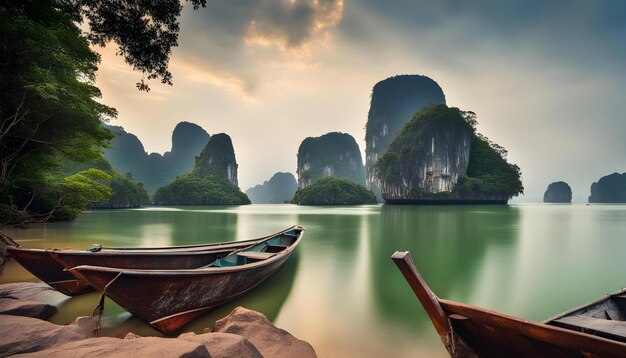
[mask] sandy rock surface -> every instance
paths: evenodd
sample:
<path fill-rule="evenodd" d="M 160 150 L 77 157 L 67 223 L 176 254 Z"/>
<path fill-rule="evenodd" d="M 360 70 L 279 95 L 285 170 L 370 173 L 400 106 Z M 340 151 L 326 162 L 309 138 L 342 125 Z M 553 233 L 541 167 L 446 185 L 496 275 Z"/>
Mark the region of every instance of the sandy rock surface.
<path fill-rule="evenodd" d="M 58 310 L 48 302 L 61 302 L 68 298 L 43 283 L 34 283 L 26 282 L 0 285 L 0 358 L 11 355 L 27 357 L 126 357 L 134 358 L 147 357 L 204 357 L 273 358 L 294 357 L 301 358 L 316 357 L 314 349 L 306 342 L 298 339 L 285 330 L 275 327 L 263 314 L 239 306 L 226 317 L 216 322 L 213 331 L 207 329 L 203 334 L 183 333 L 177 338 L 143 337 L 131 332 L 122 339 L 109 337 L 95 338 L 97 317 L 79 317 L 69 325 L 57 325 L 39 318 L 48 318 Z"/>
<path fill-rule="evenodd" d="M 46 319 L 57 313 L 57 307 L 42 302 L 27 300 L 22 300 L 14 298 L 5 297 L 0 299 L 0 314 L 12 315 Z"/>
<path fill-rule="evenodd" d="M 313 347 L 308 343 L 298 339 L 285 330 L 276 327 L 261 313 L 241 307 L 236 307 L 229 315 L 215 323 L 214 332 L 229 333 L 239 335 L 244 337 L 252 343 L 264 357 L 280 358 L 295 357 L 301 358 L 316 357 Z"/>
<path fill-rule="evenodd" d="M 201 344 L 179 339 L 173 339 L 153 337 L 145 337 L 130 339 L 123 339 L 107 337 L 101 337 L 82 340 L 66 344 L 38 352 L 25 354 L 16 355 L 16 357 L 53 357 L 76 358 L 89 357 L 94 358 L 98 357 L 127 358 L 154 357 L 161 358 L 190 357 L 207 358 L 211 357 L 205 346 Z"/>
<path fill-rule="evenodd" d="M 63 326 L 58 325 L 42 320 L 35 318 L 7 315 L 0 315 L 0 357 L 3 357 L 14 354 L 40 351 L 67 343 L 82 340 L 93 337 L 93 332 L 97 321 L 91 317 L 78 317 L 73 323 Z"/>
<path fill-rule="evenodd" d="M 20 282 L 16 283 L 0 284 L 0 298 L 15 298 L 23 300 L 27 300 L 43 302 L 53 305 L 57 305 L 63 301 L 68 299 L 69 297 L 57 291 L 43 282 L 34 283 L 32 282 Z"/>
<path fill-rule="evenodd" d="M 239 357 L 242 358 L 264 358 L 253 344 L 245 338 L 238 335 L 226 333 L 206 333 L 198 335 L 192 332 L 179 335 L 178 339 L 203 344 L 208 350 L 212 357 L 217 358 Z"/>

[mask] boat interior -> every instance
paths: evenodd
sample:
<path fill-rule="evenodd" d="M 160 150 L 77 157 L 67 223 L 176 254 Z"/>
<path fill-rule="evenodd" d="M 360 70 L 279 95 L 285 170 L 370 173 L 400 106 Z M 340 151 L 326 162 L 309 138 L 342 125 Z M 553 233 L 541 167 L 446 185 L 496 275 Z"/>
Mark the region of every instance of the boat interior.
<path fill-rule="evenodd" d="M 626 342 L 626 290 L 622 290 L 621 292 L 614 294 L 585 306 L 572 310 L 545 322 L 547 324 L 577 331 L 623 342 Z"/>
<path fill-rule="evenodd" d="M 300 233 L 300 230 L 290 230 L 268 240 L 233 253 L 221 258 L 206 266 L 207 267 L 228 267 L 245 265 L 261 261 L 268 259 L 285 250 L 295 243 Z"/>

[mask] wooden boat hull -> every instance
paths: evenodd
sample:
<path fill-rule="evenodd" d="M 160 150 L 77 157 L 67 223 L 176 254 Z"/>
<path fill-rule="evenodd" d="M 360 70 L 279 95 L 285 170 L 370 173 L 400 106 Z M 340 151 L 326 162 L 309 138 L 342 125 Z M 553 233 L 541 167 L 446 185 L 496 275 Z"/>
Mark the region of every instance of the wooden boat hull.
<path fill-rule="evenodd" d="M 429 316 L 443 343 L 451 357 L 622 357 L 626 357 L 626 343 L 608 339 L 585 333 L 505 315 L 494 311 L 462 303 L 440 299 L 431 291 L 417 270 L 408 252 L 396 252 L 392 258 L 403 274 Z"/>
<path fill-rule="evenodd" d="M 156 329 L 166 334 L 173 334 L 190 321 L 217 306 L 245 294 L 279 269 L 289 256 L 285 254 L 283 258 L 265 267 L 234 272 L 218 272 L 207 274 L 196 274 L 186 275 L 182 274 L 160 275 L 123 274 L 116 279 L 119 271 L 105 271 L 97 270 L 91 271 L 87 268 L 80 268 L 80 272 L 89 283 L 101 291 L 106 290 L 105 294 L 114 301 L 131 313 L 148 323 Z M 109 287 L 105 286 L 115 279 Z"/>
<path fill-rule="evenodd" d="M 191 269 L 200 267 L 239 248 L 245 247 L 264 238 L 250 240 L 196 245 L 146 248 L 104 248 L 100 251 L 96 252 L 73 250 L 43 249 L 34 249 L 12 246 L 7 246 L 8 254 L 35 276 L 60 292 L 70 296 L 78 295 L 93 290 L 92 286 L 81 277 L 67 270 L 80 265 L 86 265 L 132 269 Z M 267 237 L 280 234 L 276 233 Z"/>
<path fill-rule="evenodd" d="M 9 255 L 35 276 L 56 290 L 69 296 L 75 296 L 93 290 L 93 287 L 83 280 L 75 277 L 72 273 L 65 271 L 63 264 L 53 258 L 47 250 L 34 250 L 22 249 L 9 246 L 8 249 Z"/>
<path fill-rule="evenodd" d="M 148 323 L 154 328 L 168 335 L 175 333 L 192 320 L 215 307 L 241 296 L 261 283 L 279 269 L 288 259 L 302 237 L 302 228 L 292 245 L 280 252 L 274 253 L 272 257 L 262 261 L 231 267 L 211 267 L 192 270 L 127 270 L 87 266 L 79 266 L 73 269 L 93 286 L 131 313 Z"/>

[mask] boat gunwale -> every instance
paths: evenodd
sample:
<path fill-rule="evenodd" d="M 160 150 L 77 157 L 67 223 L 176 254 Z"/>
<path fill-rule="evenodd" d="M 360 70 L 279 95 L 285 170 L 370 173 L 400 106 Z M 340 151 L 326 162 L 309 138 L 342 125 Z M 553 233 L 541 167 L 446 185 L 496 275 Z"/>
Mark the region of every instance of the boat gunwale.
<path fill-rule="evenodd" d="M 272 234 L 258 238 L 238 241 L 231 241 L 203 244 L 188 246 L 171 246 L 171 250 L 166 247 L 150 247 L 144 248 L 140 247 L 134 248 L 107 248 L 103 247 L 101 251 L 92 252 L 88 250 L 67 249 L 45 248 L 47 249 L 37 248 L 28 248 L 11 246 L 7 246 L 7 250 L 14 250 L 22 252 L 37 253 L 54 253 L 64 255 L 107 256 L 139 256 L 149 254 L 153 255 L 174 256 L 184 254 L 194 255 L 195 254 L 202 254 L 213 251 L 220 251 L 219 248 L 226 248 L 244 246 L 244 245 L 273 238 L 292 230 L 301 229 L 300 225 L 295 225 L 288 228 Z"/>
<path fill-rule="evenodd" d="M 619 291 L 612 293 L 588 303 L 572 308 L 566 311 L 560 313 L 550 318 L 543 321 L 544 325 L 545 324 L 551 325 L 549 323 L 558 319 L 570 316 L 575 312 L 582 309 L 587 308 L 591 306 L 599 304 L 605 301 L 609 300 L 615 296 L 620 295 L 626 293 L 626 288 L 619 289 Z"/>
<path fill-rule="evenodd" d="M 122 275 L 135 276 L 188 276 L 229 273 L 244 271 L 270 265 L 284 257 L 290 255 L 300 242 L 304 234 L 305 229 L 297 225 L 287 230 L 282 231 L 273 236 L 269 236 L 264 239 L 260 240 L 259 244 L 269 240 L 287 231 L 294 230 L 301 230 L 296 239 L 291 245 L 275 255 L 266 259 L 251 263 L 241 265 L 222 267 L 205 267 L 193 269 L 126 269 L 120 268 L 85 265 L 80 265 L 67 270 L 70 271 L 77 271 L 80 273 L 87 271 L 98 272 L 122 273 Z"/>

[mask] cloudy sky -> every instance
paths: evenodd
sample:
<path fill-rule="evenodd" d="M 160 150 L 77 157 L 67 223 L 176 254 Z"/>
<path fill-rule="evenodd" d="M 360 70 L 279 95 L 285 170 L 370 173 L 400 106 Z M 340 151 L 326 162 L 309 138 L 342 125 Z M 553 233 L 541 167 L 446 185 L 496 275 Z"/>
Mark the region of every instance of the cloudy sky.
<path fill-rule="evenodd" d="M 373 84 L 395 74 L 421 74 L 433 78 L 443 88 L 448 104 L 478 113 L 479 131 L 509 150 L 509 160 L 521 166 L 526 194 L 520 201 L 540 201 L 548 183 L 561 179 L 571 184 L 575 200 L 586 200 L 591 183 L 603 175 L 626 171 L 626 55 L 626 2 L 617 0 L 517 1 L 400 0 L 392 1 L 356 0 L 244 0 L 232 1 L 208 0 L 206 8 L 195 11 L 188 4 L 182 12 L 179 45 L 174 51 L 170 65 L 175 80 L 172 87 L 153 83 L 151 93 L 138 92 L 134 85 L 140 78 L 109 48 L 104 49 L 98 80 L 104 102 L 119 109 L 119 117 L 112 122 L 137 135 L 149 153 L 169 150 L 172 129 L 180 121 L 196 122 L 211 134 L 225 132 L 232 137 L 239 166 L 239 183 L 243 190 L 270 178 L 277 171 L 296 172 L 296 152 L 302 139 L 336 130 L 352 134 L 364 151 L 365 125 Z"/>

